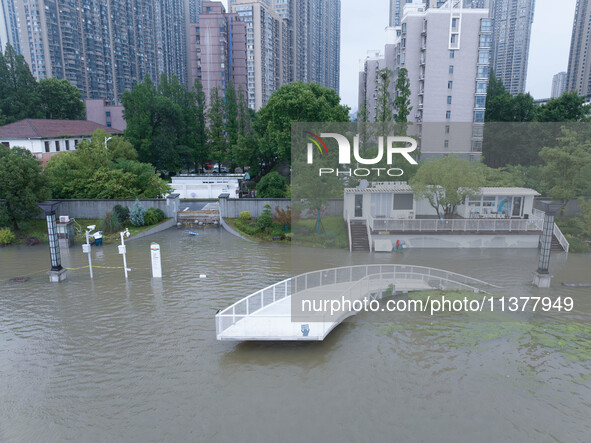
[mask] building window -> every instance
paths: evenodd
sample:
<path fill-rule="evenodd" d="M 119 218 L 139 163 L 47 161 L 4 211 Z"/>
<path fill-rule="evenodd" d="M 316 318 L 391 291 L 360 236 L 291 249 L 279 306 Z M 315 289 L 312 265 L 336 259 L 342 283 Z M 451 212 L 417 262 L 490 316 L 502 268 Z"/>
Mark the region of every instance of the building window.
<path fill-rule="evenodd" d="M 482 48 L 486 48 L 491 46 L 491 35 L 489 34 L 482 34 L 480 35 L 480 39 L 479 46 Z"/>
<path fill-rule="evenodd" d="M 77 146 L 79 142 L 78 138 L 77 140 L 76 138 L 74 141 L 74 146 Z"/>
<path fill-rule="evenodd" d="M 457 42 L 457 38 L 458 34 L 452 34 L 451 37 L 450 43 L 453 44 L 455 44 Z"/>
<path fill-rule="evenodd" d="M 200 27 L 196 27 L 195 29 L 198 34 L 200 31 Z"/>
<path fill-rule="evenodd" d="M 401 40 L 401 47 L 404 48 L 406 47 L 406 38 L 403 37 Z"/>
<path fill-rule="evenodd" d="M 477 95 L 475 99 L 475 107 L 478 108 L 485 108 L 486 98 L 486 96 L 482 95 Z"/>
<path fill-rule="evenodd" d="M 67 151 L 71 148 L 70 147 L 69 140 L 65 140 L 65 147 Z"/>
<path fill-rule="evenodd" d="M 111 115 L 110 111 L 107 111 L 106 113 L 106 117 L 110 117 Z"/>
<path fill-rule="evenodd" d="M 3 144 L 6 148 L 10 148 L 10 143 L 8 142 L 2 142 L 2 146 Z"/>
<path fill-rule="evenodd" d="M 477 83 L 476 92 L 479 94 L 485 94 L 487 90 L 487 82 L 485 81 L 478 81 Z"/>
<path fill-rule="evenodd" d="M 449 140 L 444 140 L 444 148 L 448 148 L 449 146 Z"/>
<path fill-rule="evenodd" d="M 452 89 L 453 87 L 453 81 L 448 81 L 448 89 Z"/>
<path fill-rule="evenodd" d="M 474 112 L 474 122 L 479 123 L 485 122 L 484 121 L 484 117 L 485 111 L 483 110 L 478 110 Z"/>
<path fill-rule="evenodd" d="M 451 104 L 452 102 L 452 96 L 447 96 L 447 104 Z"/>
<path fill-rule="evenodd" d="M 451 117 L 451 111 L 449 110 L 447 111 L 446 112 L 446 118 L 448 121 Z"/>
<path fill-rule="evenodd" d="M 453 74 L 454 72 L 454 65 L 449 65 L 449 74 Z"/>
<path fill-rule="evenodd" d="M 406 33 L 406 23 L 403 23 L 401 29 L 402 33 Z"/>
<path fill-rule="evenodd" d="M 478 153 L 482 152 L 482 141 L 477 140 L 473 140 L 472 143 L 472 152 L 476 152 Z"/>
<path fill-rule="evenodd" d="M 475 137 L 483 137 L 483 132 L 484 126 L 482 125 L 474 125 L 473 127 L 472 136 Z"/>
<path fill-rule="evenodd" d="M 459 20 L 458 18 L 452 18 L 452 28 L 457 28 L 459 23 L 458 24 Z"/>
<path fill-rule="evenodd" d="M 45 152 L 48 153 L 50 152 L 49 142 L 47 141 L 44 142 Z"/>
<path fill-rule="evenodd" d="M 489 58 L 490 52 L 487 50 L 480 50 L 479 52 L 478 63 L 481 64 L 489 64 Z"/>
<path fill-rule="evenodd" d="M 56 152 L 59 152 L 60 150 L 60 142 L 56 140 L 55 143 Z"/>
<path fill-rule="evenodd" d="M 445 125 L 445 134 L 449 134 L 450 132 L 450 125 Z"/>
<path fill-rule="evenodd" d="M 487 79 L 489 78 L 490 68 L 488 65 L 486 66 L 478 66 L 477 71 L 477 78 L 482 79 Z"/>
<path fill-rule="evenodd" d="M 455 55 L 455 51 L 454 50 L 450 50 L 449 53 L 449 57 L 450 59 L 454 59 Z"/>
<path fill-rule="evenodd" d="M 107 123 L 106 121 L 106 126 L 109 127 L 111 127 L 111 123 L 109 120 Z"/>
<path fill-rule="evenodd" d="M 483 18 L 485 19 L 481 19 L 481 24 L 480 31 L 483 32 L 492 32 L 492 20 L 489 18 Z"/>

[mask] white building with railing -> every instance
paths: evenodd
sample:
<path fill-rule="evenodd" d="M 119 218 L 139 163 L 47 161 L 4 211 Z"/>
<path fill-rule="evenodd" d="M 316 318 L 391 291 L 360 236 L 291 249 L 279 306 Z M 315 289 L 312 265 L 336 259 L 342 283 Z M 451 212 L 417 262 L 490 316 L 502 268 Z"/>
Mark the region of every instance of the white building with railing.
<path fill-rule="evenodd" d="M 359 246 L 360 242 L 355 233 L 367 234 L 367 250 L 390 251 L 402 245 L 406 247 L 493 248 L 537 248 L 543 225 L 543 212 L 533 209 L 534 197 L 541 195 L 533 189 L 514 187 L 482 187 L 476 196 L 466 198 L 457 208 L 453 218 L 440 219 L 428 200 L 416 198 L 411 186 L 404 182 L 382 182 L 369 184 L 356 188 L 346 188 L 344 192 L 344 217 L 348 224 L 350 235 L 350 244 Z M 564 250 L 568 250 L 568 244 L 559 229 L 555 226 L 556 243 Z M 360 225 L 364 225 L 366 229 L 360 229 Z"/>

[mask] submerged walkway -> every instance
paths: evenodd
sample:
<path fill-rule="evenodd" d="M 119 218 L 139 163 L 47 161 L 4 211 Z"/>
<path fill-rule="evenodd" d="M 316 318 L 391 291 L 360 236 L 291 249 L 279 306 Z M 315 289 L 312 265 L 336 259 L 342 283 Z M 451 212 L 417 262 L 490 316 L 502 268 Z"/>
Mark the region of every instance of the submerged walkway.
<path fill-rule="evenodd" d="M 473 278 L 439 269 L 418 266 L 398 265 L 361 265 L 315 271 L 289 278 L 254 293 L 216 314 L 216 334 L 218 340 L 247 341 L 251 340 L 290 341 L 321 341 L 346 318 L 357 313 L 352 309 L 341 309 L 331 315 L 330 308 L 321 312 L 302 312 L 302 306 L 311 306 L 313 301 L 317 304 L 338 301 L 344 304 L 366 299 L 381 299 L 390 286 L 397 293 L 437 289 L 456 290 L 467 290 L 475 292 L 483 292 L 498 287 Z"/>

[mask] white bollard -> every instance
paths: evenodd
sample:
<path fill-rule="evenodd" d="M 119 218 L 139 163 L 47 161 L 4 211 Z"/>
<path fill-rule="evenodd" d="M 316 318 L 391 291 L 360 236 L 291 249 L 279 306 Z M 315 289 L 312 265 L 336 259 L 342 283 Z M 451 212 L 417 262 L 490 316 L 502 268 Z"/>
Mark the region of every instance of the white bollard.
<path fill-rule="evenodd" d="M 151 243 L 151 255 L 152 277 L 155 278 L 162 278 L 161 256 L 160 251 L 160 245 L 156 243 Z"/>

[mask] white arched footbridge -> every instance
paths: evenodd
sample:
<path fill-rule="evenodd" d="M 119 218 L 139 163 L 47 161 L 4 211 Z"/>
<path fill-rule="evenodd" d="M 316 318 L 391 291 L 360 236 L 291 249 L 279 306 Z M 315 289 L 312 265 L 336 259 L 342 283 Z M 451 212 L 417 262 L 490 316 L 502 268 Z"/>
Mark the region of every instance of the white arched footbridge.
<path fill-rule="evenodd" d="M 397 293 L 438 289 L 451 290 L 465 290 L 477 293 L 486 293 L 497 286 L 463 275 L 439 269 L 419 266 L 386 264 L 375 264 L 343 267 L 310 272 L 286 279 L 254 293 L 244 298 L 216 314 L 216 334 L 218 340 L 245 341 L 279 341 L 283 340 L 298 341 L 302 340 L 321 341 L 339 324 L 348 317 L 357 313 L 352 309 L 343 310 L 332 314 L 326 311 L 302 313 L 299 308 L 306 299 L 309 307 L 314 300 L 317 306 L 327 300 L 337 299 L 351 302 L 367 299 L 380 299 L 392 284 Z"/>

